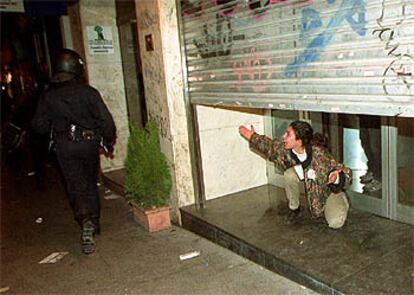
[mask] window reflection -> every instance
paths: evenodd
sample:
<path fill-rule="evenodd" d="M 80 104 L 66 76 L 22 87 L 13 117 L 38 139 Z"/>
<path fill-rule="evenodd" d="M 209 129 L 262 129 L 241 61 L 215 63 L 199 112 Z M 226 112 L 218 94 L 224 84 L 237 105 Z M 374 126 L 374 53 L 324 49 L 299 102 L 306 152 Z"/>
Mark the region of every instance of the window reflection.
<path fill-rule="evenodd" d="M 382 186 L 382 177 L 381 144 L 381 118 L 377 116 L 359 115 L 359 139 L 366 158 L 366 163 L 367 169 L 364 174 L 359 179 L 361 184 L 363 184 L 363 193 L 374 193 L 381 190 Z"/>
<path fill-rule="evenodd" d="M 356 192 L 361 193 L 377 198 L 382 198 L 382 185 L 381 130 L 381 117 L 377 116 L 367 115 L 343 114 L 335 115 L 329 114 L 326 127 L 329 131 L 330 145 L 339 151 L 338 158 L 353 171 L 353 181 L 352 185 L 349 189 Z"/>

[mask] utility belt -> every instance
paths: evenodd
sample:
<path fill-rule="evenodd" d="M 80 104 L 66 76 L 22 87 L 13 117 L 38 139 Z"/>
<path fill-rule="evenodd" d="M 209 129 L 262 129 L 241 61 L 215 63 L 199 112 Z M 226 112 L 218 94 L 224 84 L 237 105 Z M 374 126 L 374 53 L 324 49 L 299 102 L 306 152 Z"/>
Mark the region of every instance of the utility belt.
<path fill-rule="evenodd" d="M 68 129 L 67 131 L 59 132 L 56 134 L 56 138 L 59 139 L 65 139 L 72 142 L 92 141 L 97 140 L 98 142 L 101 138 L 101 137 L 95 130 L 87 129 L 84 128 L 74 124 L 70 124 Z"/>

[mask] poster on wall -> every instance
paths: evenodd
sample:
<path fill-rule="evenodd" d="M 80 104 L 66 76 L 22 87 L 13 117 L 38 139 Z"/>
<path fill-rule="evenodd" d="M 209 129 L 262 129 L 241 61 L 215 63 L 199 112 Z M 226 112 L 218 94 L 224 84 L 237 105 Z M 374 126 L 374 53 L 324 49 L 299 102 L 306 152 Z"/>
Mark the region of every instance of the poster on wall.
<path fill-rule="evenodd" d="M 5 12 L 25 12 L 24 7 L 23 0 L 0 0 L 0 11 Z"/>
<path fill-rule="evenodd" d="M 114 52 L 113 39 L 112 34 L 112 30 L 111 26 L 104 26 L 96 25 L 94 26 L 87 26 L 87 33 L 89 53 L 92 55 L 99 54 L 113 54 Z"/>

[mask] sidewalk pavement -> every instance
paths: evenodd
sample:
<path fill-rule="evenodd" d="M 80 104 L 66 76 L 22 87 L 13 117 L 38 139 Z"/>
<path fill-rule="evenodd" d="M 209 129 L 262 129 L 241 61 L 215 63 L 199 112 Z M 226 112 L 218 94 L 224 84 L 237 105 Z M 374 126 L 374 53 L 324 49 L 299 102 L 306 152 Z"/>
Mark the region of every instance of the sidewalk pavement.
<path fill-rule="evenodd" d="M 13 177 L 3 169 L 1 187 L 1 261 L 0 294 L 7 294 L 317 294 L 312 291 L 276 274 L 178 226 L 158 233 L 149 233 L 135 223 L 129 206 L 124 198 L 108 192 L 102 196 L 102 217 L 101 221 L 102 233 L 97 238 L 97 251 L 90 255 L 82 254 L 79 241 L 81 231 L 73 220 L 62 186 L 53 169 L 49 168 L 48 188 L 43 192 L 36 191 L 32 179 L 27 175 Z M 55 252 L 68 252 L 54 263 L 39 264 L 40 261 Z M 184 261 L 179 260 L 179 256 L 192 251 L 200 251 L 200 256 Z"/>

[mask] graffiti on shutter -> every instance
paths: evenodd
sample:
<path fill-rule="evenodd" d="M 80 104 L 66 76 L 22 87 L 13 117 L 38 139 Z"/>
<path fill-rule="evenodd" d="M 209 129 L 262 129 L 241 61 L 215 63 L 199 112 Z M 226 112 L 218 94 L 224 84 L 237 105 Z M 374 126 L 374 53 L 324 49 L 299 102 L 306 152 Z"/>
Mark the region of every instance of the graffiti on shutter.
<path fill-rule="evenodd" d="M 192 103 L 238 105 L 261 108 L 273 108 L 316 111 L 389 115 L 414 116 L 413 70 L 414 66 L 414 1 L 404 0 L 327 0 L 323 1 L 299 0 L 181 0 L 181 15 L 187 71 L 188 92 Z"/>

